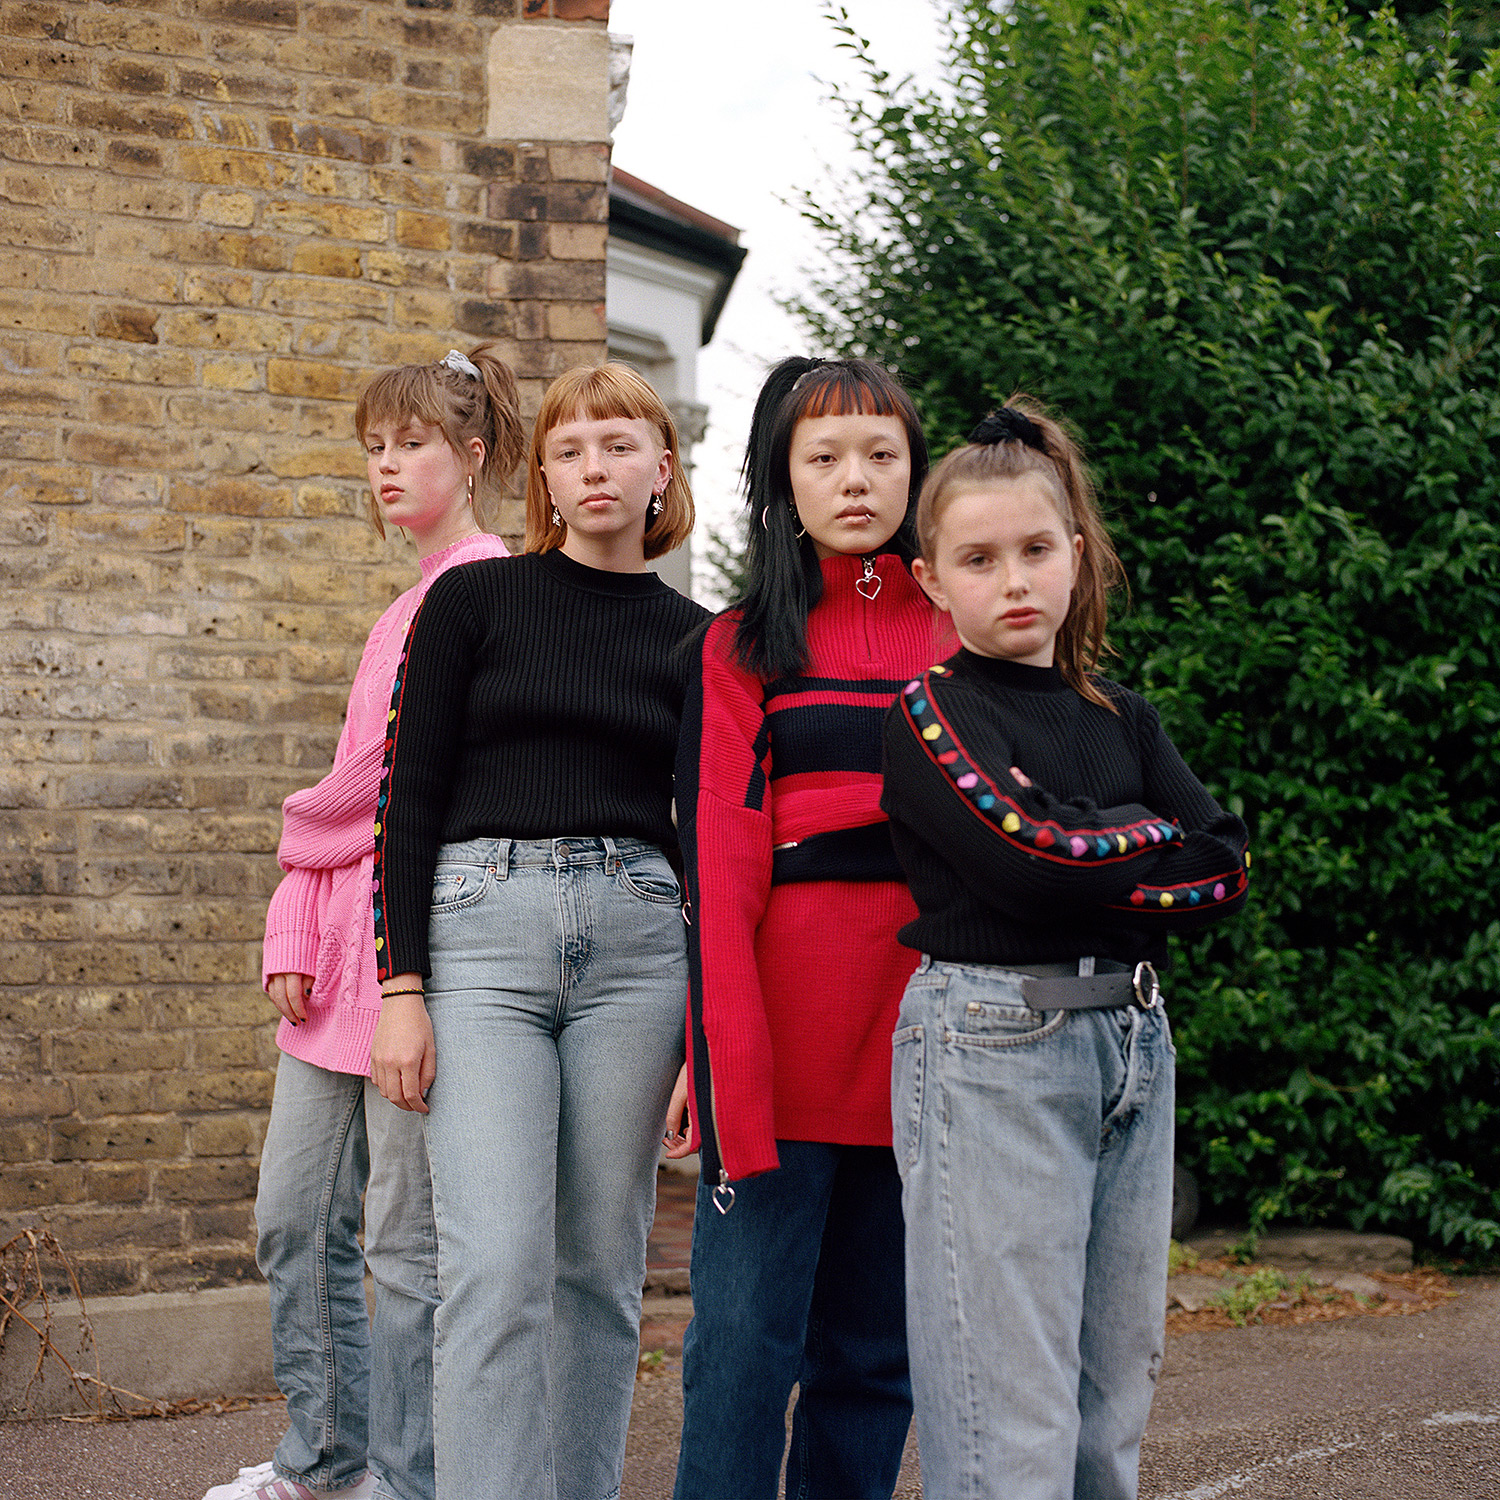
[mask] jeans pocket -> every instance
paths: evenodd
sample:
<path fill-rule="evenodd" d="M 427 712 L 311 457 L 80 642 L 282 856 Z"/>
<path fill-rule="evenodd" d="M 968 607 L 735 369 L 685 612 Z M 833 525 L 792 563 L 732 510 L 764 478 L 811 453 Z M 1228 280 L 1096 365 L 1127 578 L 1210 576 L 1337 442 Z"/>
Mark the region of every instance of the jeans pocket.
<path fill-rule="evenodd" d="M 925 1032 L 921 1024 L 900 1027 L 893 1035 L 892 1109 L 894 1132 L 893 1146 L 903 1175 L 917 1163 L 921 1149 L 925 1072 Z"/>
<path fill-rule="evenodd" d="M 968 998 L 954 1018 L 949 1040 L 957 1044 L 985 1047 L 1011 1047 L 1029 1045 L 1052 1036 L 1066 1024 L 1070 1012 L 1063 1010 L 1049 1012 L 1035 1010 L 1018 1001 L 990 1001 Z"/>
<path fill-rule="evenodd" d="M 434 871 L 431 904 L 432 915 L 445 914 L 471 906 L 483 897 L 489 885 L 491 871 L 486 867 L 467 865 L 440 865 Z"/>
<path fill-rule="evenodd" d="M 666 905 L 681 904 L 681 889 L 670 864 L 663 855 L 650 853 L 623 856 L 617 861 L 618 882 L 633 895 L 652 903 Z"/>

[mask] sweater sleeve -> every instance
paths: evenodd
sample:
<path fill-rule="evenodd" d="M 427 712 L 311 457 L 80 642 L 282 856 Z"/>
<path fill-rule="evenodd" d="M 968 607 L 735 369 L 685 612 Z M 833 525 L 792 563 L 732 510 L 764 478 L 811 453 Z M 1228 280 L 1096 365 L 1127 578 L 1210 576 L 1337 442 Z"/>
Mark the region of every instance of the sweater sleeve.
<path fill-rule="evenodd" d="M 374 684 L 387 685 L 399 648 L 398 622 L 400 599 L 383 613 L 369 633 L 351 689 L 345 718 L 330 771 L 313 786 L 292 793 L 283 803 L 283 830 L 276 857 L 286 874 L 269 901 L 263 950 L 263 987 L 275 973 L 315 974 L 322 937 L 320 914 L 325 910 L 334 871 L 359 862 L 373 851 L 373 827 L 384 746 L 384 714 L 372 715 L 365 706 Z"/>
<path fill-rule="evenodd" d="M 1241 910 L 1248 896 L 1248 835 L 1243 821 L 1221 808 L 1181 758 L 1151 705 L 1141 702 L 1140 738 L 1144 779 L 1143 793 L 1154 807 L 1165 810 L 1186 833 L 1181 843 L 1164 852 L 1146 880 L 1133 885 L 1122 899 L 1108 902 L 1109 909 L 1129 914 L 1131 921 L 1153 930 L 1192 931 Z"/>
<path fill-rule="evenodd" d="M 772 1046 L 756 959 L 755 939 L 771 890 L 772 834 L 769 775 L 770 750 L 761 683 L 731 661 L 732 620 L 722 618 L 709 628 L 690 679 L 685 703 L 677 773 L 679 825 L 690 903 L 689 952 L 690 974 L 689 1053 L 694 1127 L 705 1170 L 715 1177 L 720 1166 L 732 1180 L 776 1169 L 779 1164 L 774 1135 Z"/>
<path fill-rule="evenodd" d="M 461 569 L 455 567 L 436 579 L 414 619 L 395 673 L 385 746 L 385 764 L 374 821 L 375 943 L 379 979 L 410 972 L 429 975 L 428 938 L 432 881 L 453 775 L 465 729 L 467 697 L 482 634 Z"/>
<path fill-rule="evenodd" d="M 263 950 L 262 987 L 266 988 L 272 975 L 287 973 L 316 975 L 316 963 L 322 936 L 319 916 L 332 882 L 332 869 L 292 868 L 278 885 L 268 906 Z"/>
<path fill-rule="evenodd" d="M 1182 842 L 1182 829 L 1140 804 L 1101 809 L 1081 797 L 1063 802 L 1042 787 L 1016 779 L 1011 769 L 1015 757 L 996 718 L 981 699 L 953 685 L 945 669 L 934 668 L 908 687 L 892 707 L 885 730 L 885 808 L 941 854 L 979 899 L 1017 921 L 1056 921 L 1060 908 L 1078 909 L 1128 899 L 1128 893 L 1151 874 L 1166 850 Z"/>

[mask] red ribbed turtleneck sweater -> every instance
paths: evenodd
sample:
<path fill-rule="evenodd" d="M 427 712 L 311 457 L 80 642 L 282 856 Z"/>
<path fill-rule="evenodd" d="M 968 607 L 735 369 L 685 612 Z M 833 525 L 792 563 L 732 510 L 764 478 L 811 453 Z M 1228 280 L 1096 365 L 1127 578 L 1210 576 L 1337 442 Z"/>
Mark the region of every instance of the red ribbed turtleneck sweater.
<path fill-rule="evenodd" d="M 872 600 L 859 591 L 863 559 L 837 556 L 821 563 L 825 589 L 807 622 L 809 665 L 801 676 L 765 683 L 732 660 L 736 614 L 721 616 L 707 631 L 685 706 L 675 794 L 691 901 L 689 1050 L 694 1124 L 706 1172 L 738 1179 L 777 1167 L 776 1138 L 863 1145 L 890 1145 L 890 1041 L 902 992 L 917 956 L 897 943 L 897 930 L 916 913 L 891 847 L 881 796 L 881 732 L 885 713 L 906 682 L 940 655 L 935 613 L 899 558 L 883 554 L 873 561 L 880 588 Z"/>

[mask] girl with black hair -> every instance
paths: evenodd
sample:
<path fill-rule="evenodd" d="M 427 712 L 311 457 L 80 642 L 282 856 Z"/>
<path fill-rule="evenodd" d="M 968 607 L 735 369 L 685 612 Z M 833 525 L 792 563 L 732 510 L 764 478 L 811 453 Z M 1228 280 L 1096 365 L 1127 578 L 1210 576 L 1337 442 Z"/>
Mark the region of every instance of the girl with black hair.
<path fill-rule="evenodd" d="M 933 658 L 934 613 L 911 577 L 914 506 L 926 468 L 925 442 L 912 401 L 891 373 L 869 362 L 790 359 L 773 368 L 757 401 L 744 469 L 751 522 L 745 597 L 706 631 L 685 706 L 675 794 L 691 904 L 689 1074 L 667 1117 L 675 1125 L 690 1086 L 690 1130 L 667 1135 L 668 1156 L 703 1153 L 690 1267 L 695 1314 L 684 1341 L 684 1421 L 676 1500 L 771 1500 L 777 1492 L 790 1390 L 799 1385 L 787 1475 L 787 1494 L 844 1499 L 892 1495 L 912 1411 L 905 1342 L 900 1181 L 890 1143 L 890 1033 L 914 955 L 898 946 L 896 931 L 916 915 L 879 806 L 881 721 L 902 684 Z"/>

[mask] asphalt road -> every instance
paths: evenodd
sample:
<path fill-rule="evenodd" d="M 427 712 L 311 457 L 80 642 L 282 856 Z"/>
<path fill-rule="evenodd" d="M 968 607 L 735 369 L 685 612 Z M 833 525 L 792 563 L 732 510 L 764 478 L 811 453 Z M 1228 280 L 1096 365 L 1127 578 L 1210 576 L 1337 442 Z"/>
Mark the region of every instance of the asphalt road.
<path fill-rule="evenodd" d="M 1143 1457 L 1141 1500 L 1500 1500 L 1500 1278 L 1461 1281 L 1462 1296 L 1445 1307 L 1407 1317 L 1361 1318 L 1290 1328 L 1257 1328 L 1190 1334 L 1172 1339 Z M 205 1488 L 270 1455 L 283 1421 L 279 1404 L 230 1415 L 95 1426 L 57 1421 L 0 1424 L 0 1500 L 200 1500 Z M 669 1495 L 680 1416 L 676 1360 L 638 1388 L 622 1500 L 664 1500 Z M 920 1495 L 912 1452 L 897 1495 L 903 1500 Z"/>

